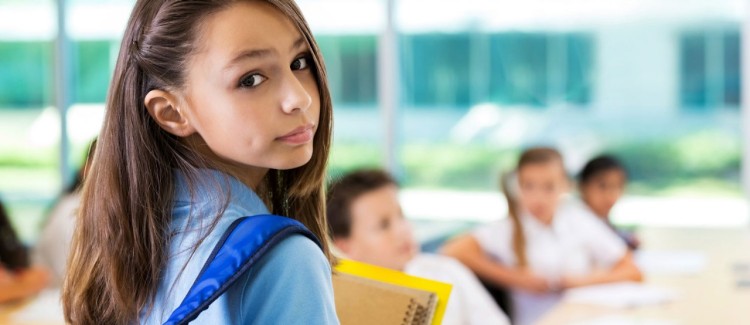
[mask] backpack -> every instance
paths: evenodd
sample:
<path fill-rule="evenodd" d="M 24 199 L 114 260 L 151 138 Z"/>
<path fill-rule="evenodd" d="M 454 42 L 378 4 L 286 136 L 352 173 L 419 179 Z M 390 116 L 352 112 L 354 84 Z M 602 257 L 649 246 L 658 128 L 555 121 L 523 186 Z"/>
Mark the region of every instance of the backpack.
<path fill-rule="evenodd" d="M 300 222 L 290 218 L 274 215 L 256 215 L 258 216 L 243 217 L 236 220 L 229 226 L 213 250 L 187 294 L 181 303 L 172 313 L 164 325 L 178 325 L 187 324 L 199 316 L 214 301 L 230 288 L 236 281 L 277 244 L 291 235 L 298 234 L 306 236 L 322 248 L 318 239 Z"/>

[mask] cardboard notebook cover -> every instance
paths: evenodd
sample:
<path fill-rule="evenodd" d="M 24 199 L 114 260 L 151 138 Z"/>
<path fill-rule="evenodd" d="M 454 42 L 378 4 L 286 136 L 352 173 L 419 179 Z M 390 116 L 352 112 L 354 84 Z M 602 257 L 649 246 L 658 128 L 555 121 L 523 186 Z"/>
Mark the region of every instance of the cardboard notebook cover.
<path fill-rule="evenodd" d="M 412 276 L 400 272 L 350 260 L 341 260 L 336 267 L 333 279 L 337 313 L 342 324 L 418 324 L 423 325 L 440 324 L 447 304 L 451 289 L 451 285 L 440 282 Z"/>
<path fill-rule="evenodd" d="M 397 286 L 342 273 L 337 273 L 332 276 L 337 316 L 342 325 L 354 324 L 371 325 L 389 324 L 408 325 L 415 324 L 415 317 L 419 308 L 417 298 L 405 292 L 398 290 Z"/>

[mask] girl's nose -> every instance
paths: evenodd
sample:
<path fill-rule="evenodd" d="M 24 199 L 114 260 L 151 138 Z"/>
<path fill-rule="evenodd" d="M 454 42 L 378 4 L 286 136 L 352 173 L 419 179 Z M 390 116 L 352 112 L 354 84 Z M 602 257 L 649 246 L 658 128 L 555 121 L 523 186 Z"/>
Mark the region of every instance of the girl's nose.
<path fill-rule="evenodd" d="M 299 79 L 291 70 L 287 75 L 282 88 L 282 96 L 281 103 L 282 109 L 285 113 L 290 114 L 294 113 L 295 111 L 299 111 L 303 112 L 310 108 L 312 104 L 312 97 Z"/>

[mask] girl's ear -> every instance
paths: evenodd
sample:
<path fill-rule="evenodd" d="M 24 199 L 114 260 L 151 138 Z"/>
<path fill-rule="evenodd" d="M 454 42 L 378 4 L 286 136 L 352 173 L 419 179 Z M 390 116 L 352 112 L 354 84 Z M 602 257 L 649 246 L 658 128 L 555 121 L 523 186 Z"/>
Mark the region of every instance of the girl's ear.
<path fill-rule="evenodd" d="M 150 91 L 145 97 L 144 103 L 150 115 L 162 129 L 174 135 L 181 137 L 186 137 L 191 135 L 196 132 L 195 127 L 191 124 L 184 111 L 180 109 L 179 102 L 174 94 L 163 90 L 156 89 Z"/>

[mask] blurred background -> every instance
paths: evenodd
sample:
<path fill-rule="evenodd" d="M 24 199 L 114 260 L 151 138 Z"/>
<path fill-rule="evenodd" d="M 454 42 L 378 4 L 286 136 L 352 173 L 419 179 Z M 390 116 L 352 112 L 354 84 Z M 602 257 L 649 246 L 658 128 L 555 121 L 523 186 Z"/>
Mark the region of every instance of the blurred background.
<path fill-rule="evenodd" d="M 747 10 L 742 0 L 542 0 L 508 1 L 475 0 L 453 1 L 402 0 L 299 0 L 326 59 L 335 110 L 335 138 L 330 164 L 331 178 L 358 167 L 384 167 L 395 173 L 402 182 L 405 211 L 410 218 L 439 226 L 441 221 L 474 223 L 502 217 L 506 205 L 498 192 L 497 175 L 511 168 L 521 150 L 532 145 L 553 145 L 563 152 L 570 175 L 574 176 L 588 159 L 599 153 L 613 153 L 624 161 L 632 178 L 626 196 L 613 212 L 615 223 L 628 226 L 747 227 L 750 215 L 740 179 L 743 151 L 741 105 L 742 93 L 741 52 L 742 27 Z M 107 90 L 122 33 L 134 1 L 128 0 L 67 0 L 62 8 L 53 0 L 0 0 L 0 193 L 24 241 L 34 242 L 47 209 L 65 186 L 70 184 L 101 124 Z M 418 228 L 419 236 L 429 235 Z"/>

